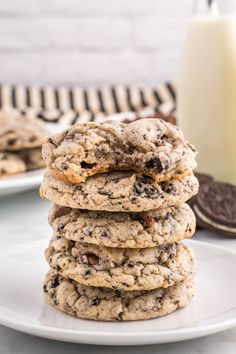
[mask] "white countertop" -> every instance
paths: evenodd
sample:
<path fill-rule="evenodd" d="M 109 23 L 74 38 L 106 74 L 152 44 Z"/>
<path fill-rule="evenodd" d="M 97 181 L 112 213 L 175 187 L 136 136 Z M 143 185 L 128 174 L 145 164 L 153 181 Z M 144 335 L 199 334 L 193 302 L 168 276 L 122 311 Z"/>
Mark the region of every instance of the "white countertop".
<path fill-rule="evenodd" d="M 171 353 L 178 354 L 236 354 L 236 328 L 214 335 L 189 341 L 168 344 L 134 347 L 136 346 L 127 347 L 95 346 L 63 343 L 35 337 L 0 326 L 0 354 L 12 353 L 23 354 L 33 353 L 36 354 L 59 354 L 67 351 L 71 354 L 76 353 L 87 353 L 106 354 L 126 353 L 133 354 L 150 353 L 167 354 Z M 43 238 L 49 238 L 51 232 L 47 222 L 47 216 L 50 206 L 49 202 L 40 200 L 37 191 L 31 191 L 26 193 L 6 198 L 0 200 L 0 250 L 7 248 L 20 243 Z M 236 240 L 223 238 L 206 231 L 198 231 L 194 238 L 210 242 L 236 250 Z"/>

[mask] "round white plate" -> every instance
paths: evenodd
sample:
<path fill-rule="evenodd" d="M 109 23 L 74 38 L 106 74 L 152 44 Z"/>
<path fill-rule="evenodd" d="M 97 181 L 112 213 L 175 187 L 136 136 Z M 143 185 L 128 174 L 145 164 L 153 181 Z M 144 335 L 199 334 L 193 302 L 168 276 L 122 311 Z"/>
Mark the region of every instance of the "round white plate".
<path fill-rule="evenodd" d="M 236 325 L 236 279 L 235 275 L 236 253 L 220 247 L 198 241 L 186 241 L 194 250 L 198 259 L 197 280 L 197 290 L 195 298 L 189 306 L 168 316 L 153 320 L 134 322 L 100 322 L 77 319 L 59 312 L 45 303 L 42 289 L 43 279 L 48 267 L 44 259 L 43 253 L 46 247 L 48 240 L 41 240 L 23 244 L 4 251 L 0 254 L 0 323 L 16 330 L 43 337 L 71 342 L 112 345 L 134 345 L 162 343 L 184 340 L 212 334 Z"/>
<path fill-rule="evenodd" d="M 45 169 L 38 169 L 40 170 L 31 171 L 16 175 L 0 179 L 0 197 L 8 195 L 15 194 L 21 192 L 39 187 L 42 182 Z"/>

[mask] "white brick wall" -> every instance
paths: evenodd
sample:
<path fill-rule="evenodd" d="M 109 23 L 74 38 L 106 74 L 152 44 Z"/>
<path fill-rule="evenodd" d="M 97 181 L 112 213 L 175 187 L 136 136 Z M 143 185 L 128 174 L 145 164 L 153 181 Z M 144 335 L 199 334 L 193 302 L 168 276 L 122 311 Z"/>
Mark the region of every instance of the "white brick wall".
<path fill-rule="evenodd" d="M 192 9 L 193 0 L 46 0 L 0 0 L 0 82 L 48 84 L 57 84 L 61 83 L 70 84 L 97 85 L 108 83 L 155 84 L 175 76 L 179 58 L 186 34 L 188 23 Z"/>

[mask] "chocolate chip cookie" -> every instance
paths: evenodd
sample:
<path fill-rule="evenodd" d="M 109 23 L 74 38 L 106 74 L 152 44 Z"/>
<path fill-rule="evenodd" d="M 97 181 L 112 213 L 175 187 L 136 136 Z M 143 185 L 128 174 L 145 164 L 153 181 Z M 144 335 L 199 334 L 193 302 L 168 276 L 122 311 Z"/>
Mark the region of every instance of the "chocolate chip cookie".
<path fill-rule="evenodd" d="M 166 288 L 175 284 L 181 281 L 189 275 L 194 275 L 195 271 L 194 257 L 191 249 L 181 243 L 171 244 L 167 246 L 141 249 L 132 249 L 108 248 L 96 245 L 70 241 L 64 238 L 53 239 L 45 253 L 46 258 L 51 268 L 57 271 L 63 276 L 67 277 L 87 286 L 104 287 L 128 291 L 133 290 L 149 290 L 161 287 Z"/>
<path fill-rule="evenodd" d="M 59 310 L 75 317 L 85 319 L 105 321 L 121 321 L 144 320 L 164 316 L 178 309 L 186 306 L 191 300 L 194 294 L 194 285 L 192 280 L 185 280 L 166 289 L 162 288 L 149 291 L 131 291 L 127 292 L 114 290 L 105 288 L 96 288 L 82 285 L 67 278 L 64 278 L 59 274 L 50 270 L 45 278 L 44 287 L 45 298 L 48 303 Z"/>
<path fill-rule="evenodd" d="M 180 179 L 171 180 L 158 183 L 151 178 L 140 174 L 136 174 L 131 171 L 117 171 L 93 176 L 89 178 L 83 183 L 75 184 L 66 181 L 55 179 L 48 169 L 40 189 L 41 197 L 48 199 L 57 204 L 73 208 L 105 211 L 120 211 L 139 212 L 156 209 L 183 203 L 197 193 L 198 189 L 198 182 L 194 175 L 187 176 Z"/>
<path fill-rule="evenodd" d="M 16 155 L 11 153 L 4 152 L 0 152 L 0 177 L 4 177 L 13 175 L 25 172 L 26 170 L 26 165 L 22 159 Z"/>
<path fill-rule="evenodd" d="M 33 117 L 29 116 L 22 116 L 14 114 L 6 113 L 0 113 L 0 151 L 15 151 L 37 147 L 41 146 L 48 136 L 48 132 L 43 125 L 39 120 Z"/>
<path fill-rule="evenodd" d="M 187 204 L 180 205 L 139 213 L 116 213 L 73 209 L 57 205 L 52 208 L 49 215 L 49 221 L 52 226 L 55 235 L 59 237 L 64 237 L 69 240 L 95 244 L 108 247 L 129 248 L 144 248 L 167 244 L 180 241 L 185 238 L 191 237 L 195 230 L 195 217 L 193 212 Z"/>
<path fill-rule="evenodd" d="M 24 150 L 17 152 L 19 156 L 25 163 L 28 171 L 39 169 L 45 167 L 45 162 L 42 156 L 42 149 L 40 146 L 39 148 L 29 149 Z"/>
<path fill-rule="evenodd" d="M 160 119 L 144 119 L 128 124 L 114 121 L 99 123 L 90 122 L 82 124 L 78 124 L 63 132 L 55 135 L 47 140 L 43 147 L 43 155 L 47 165 L 51 168 L 53 176 L 59 179 L 66 180 L 75 184 L 83 182 L 90 176 L 114 170 L 135 170 L 151 177 L 158 182 L 173 179 L 181 179 L 183 176 L 190 175 L 196 166 L 195 158 L 196 152 L 195 148 L 189 143 L 185 141 L 181 131 L 176 127 Z"/>

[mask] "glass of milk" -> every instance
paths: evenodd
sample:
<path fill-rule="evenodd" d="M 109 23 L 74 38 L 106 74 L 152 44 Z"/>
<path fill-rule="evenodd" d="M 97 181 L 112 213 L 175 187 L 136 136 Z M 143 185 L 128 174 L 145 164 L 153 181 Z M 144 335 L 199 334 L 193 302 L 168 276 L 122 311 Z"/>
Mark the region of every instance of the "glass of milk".
<path fill-rule="evenodd" d="M 232 7 L 236 5 L 236 1 L 230 2 L 226 0 L 228 13 L 223 14 L 218 10 L 216 1 L 198 0 L 197 5 L 197 13 L 192 19 L 181 63 L 178 79 L 178 122 L 185 135 L 195 146 L 199 150 L 198 161 L 198 171 L 213 175 L 216 179 L 236 184 L 236 15 L 232 15 Z"/>

